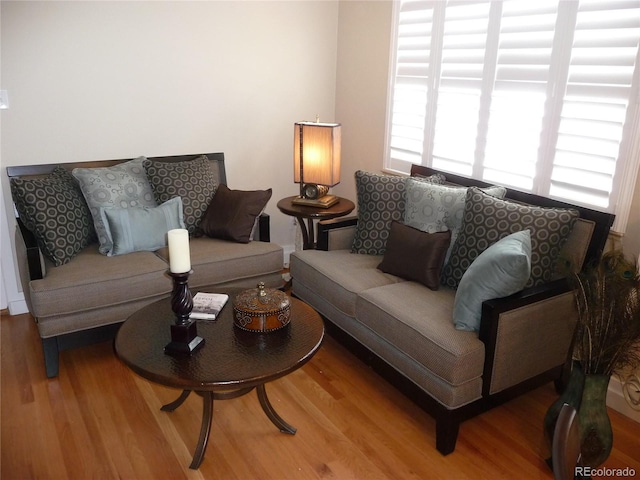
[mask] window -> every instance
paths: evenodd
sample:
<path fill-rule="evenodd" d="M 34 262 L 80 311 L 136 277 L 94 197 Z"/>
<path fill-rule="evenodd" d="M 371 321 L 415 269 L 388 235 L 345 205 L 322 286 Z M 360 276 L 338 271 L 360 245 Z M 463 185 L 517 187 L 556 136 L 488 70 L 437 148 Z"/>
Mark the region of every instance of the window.
<path fill-rule="evenodd" d="M 408 173 L 411 164 L 422 164 L 617 214 L 615 230 L 624 231 L 640 159 L 640 73 L 639 69 L 640 3 L 636 0 L 530 0 L 476 1 L 402 0 L 396 5 L 396 27 L 388 127 L 386 169 Z"/>

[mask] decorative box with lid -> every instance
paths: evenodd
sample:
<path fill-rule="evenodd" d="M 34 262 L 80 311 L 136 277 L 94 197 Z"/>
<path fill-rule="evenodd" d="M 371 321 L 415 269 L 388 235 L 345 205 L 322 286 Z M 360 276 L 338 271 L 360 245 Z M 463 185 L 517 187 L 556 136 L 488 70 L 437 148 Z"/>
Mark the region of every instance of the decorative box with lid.
<path fill-rule="evenodd" d="M 233 301 L 234 317 L 234 324 L 239 328 L 243 330 L 257 332 L 269 332 L 281 329 L 289 324 L 290 320 L 290 300 L 284 292 L 271 288 L 265 288 L 265 284 L 261 282 L 255 289 L 246 290 L 237 295 Z"/>

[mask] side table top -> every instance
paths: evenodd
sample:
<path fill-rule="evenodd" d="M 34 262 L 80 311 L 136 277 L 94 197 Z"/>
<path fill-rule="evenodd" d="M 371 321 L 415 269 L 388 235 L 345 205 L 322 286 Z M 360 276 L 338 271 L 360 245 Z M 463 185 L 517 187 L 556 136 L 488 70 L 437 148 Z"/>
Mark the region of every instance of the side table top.
<path fill-rule="evenodd" d="M 326 208 L 298 205 L 292 203 L 293 199 L 297 198 L 296 196 L 292 196 L 281 199 L 276 206 L 280 211 L 288 215 L 295 216 L 299 216 L 305 218 L 329 219 L 346 215 L 355 209 L 355 204 L 349 199 L 338 197 L 339 201 L 330 207 Z"/>
<path fill-rule="evenodd" d="M 171 340 L 170 325 L 175 323 L 169 297 L 153 303 L 132 314 L 123 324 L 116 337 L 115 350 L 120 359 L 139 375 L 151 381 L 170 387 L 203 391 L 222 391 L 236 388 L 256 386 L 281 377 L 305 364 L 320 347 L 324 336 L 324 326 L 321 318 L 311 307 L 291 297 L 291 320 L 288 326 L 277 331 L 266 333 L 246 332 L 233 325 L 233 297 L 244 289 L 225 289 L 230 298 L 216 321 L 197 321 L 198 335 L 205 339 L 205 345 L 190 356 L 172 356 L 164 353 L 164 346 Z"/>

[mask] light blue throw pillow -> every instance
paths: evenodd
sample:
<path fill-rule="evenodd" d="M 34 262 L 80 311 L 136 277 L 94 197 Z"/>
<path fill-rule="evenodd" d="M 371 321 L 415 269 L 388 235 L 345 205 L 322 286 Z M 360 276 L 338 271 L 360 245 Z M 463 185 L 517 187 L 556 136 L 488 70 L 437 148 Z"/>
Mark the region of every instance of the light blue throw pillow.
<path fill-rule="evenodd" d="M 475 259 L 463 276 L 459 284 L 454 301 L 453 314 L 455 328 L 459 330 L 474 331 L 479 331 L 482 309 L 482 303 L 487 300 L 504 297 L 515 293 L 523 289 L 529 278 L 531 271 L 531 239 L 529 230 L 524 230 L 512 234 L 500 240 L 488 248 Z"/>
<path fill-rule="evenodd" d="M 404 224 L 429 233 L 451 231 L 451 244 L 445 256 L 445 264 L 447 261 L 462 225 L 465 206 L 465 200 L 468 187 L 441 185 L 433 183 L 426 183 L 410 177 L 406 181 L 406 201 L 404 215 Z M 501 199 L 506 195 L 506 188 L 499 186 L 481 188 L 485 193 Z"/>
<path fill-rule="evenodd" d="M 175 197 L 156 207 L 131 207 L 127 208 L 101 207 L 100 214 L 112 247 L 107 256 L 126 254 L 137 251 L 154 251 L 167 245 L 167 232 L 172 229 L 185 228 L 183 217 L 183 205 L 180 197 Z"/>

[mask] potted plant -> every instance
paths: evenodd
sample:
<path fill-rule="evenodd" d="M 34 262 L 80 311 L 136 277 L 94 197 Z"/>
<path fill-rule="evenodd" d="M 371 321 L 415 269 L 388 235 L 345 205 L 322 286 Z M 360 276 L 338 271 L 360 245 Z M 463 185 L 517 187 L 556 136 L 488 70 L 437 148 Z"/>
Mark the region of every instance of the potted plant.
<path fill-rule="evenodd" d="M 578 422 L 581 442 L 582 464 L 594 467 L 601 465 L 609 456 L 613 442 L 613 435 L 606 407 L 606 397 L 610 377 L 628 368 L 636 369 L 640 364 L 640 275 L 636 261 L 628 260 L 619 249 L 602 255 L 601 260 L 573 276 L 578 319 L 572 344 L 573 366 L 566 390 L 560 398 L 549 410 L 545 419 L 545 430 L 548 436 L 553 430 L 559 409 L 565 401 L 578 409 Z"/>
<path fill-rule="evenodd" d="M 636 369 L 640 364 L 640 276 L 636 262 L 627 259 L 621 251 L 617 250 L 603 255 L 600 262 L 574 277 L 576 285 L 576 302 L 578 310 L 578 321 L 575 333 L 573 354 L 583 370 L 585 383 L 578 416 L 583 464 L 595 467 L 603 463 L 610 454 L 613 436 L 606 408 L 606 394 L 611 375 L 621 373 L 626 368 Z"/>

